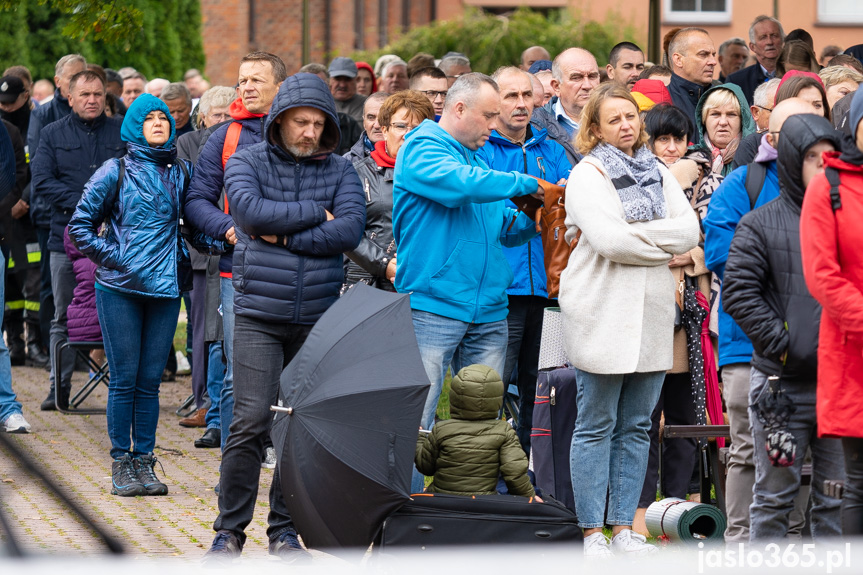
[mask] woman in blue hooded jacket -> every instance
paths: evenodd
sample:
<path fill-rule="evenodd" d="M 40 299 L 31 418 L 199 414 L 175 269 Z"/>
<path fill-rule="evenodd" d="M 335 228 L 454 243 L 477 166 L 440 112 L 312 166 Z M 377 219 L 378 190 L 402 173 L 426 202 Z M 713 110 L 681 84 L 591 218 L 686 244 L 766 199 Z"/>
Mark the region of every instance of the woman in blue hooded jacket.
<path fill-rule="evenodd" d="M 128 143 L 125 158 L 108 160 L 89 180 L 69 225 L 69 235 L 80 251 L 96 263 L 96 301 L 111 377 L 107 407 L 107 418 L 112 458 L 112 494 L 123 496 L 167 494 L 169 488 L 156 477 L 153 452 L 159 412 L 159 390 L 162 372 L 170 350 L 180 307 L 180 297 L 187 279 L 191 277 L 188 251 L 179 234 L 179 224 L 186 186 L 191 175 L 192 165 L 176 157 L 175 126 L 167 105 L 151 95 L 143 94 L 129 107 L 121 128 L 121 139 Z M 104 221 L 106 230 L 100 235 L 98 230 Z"/>

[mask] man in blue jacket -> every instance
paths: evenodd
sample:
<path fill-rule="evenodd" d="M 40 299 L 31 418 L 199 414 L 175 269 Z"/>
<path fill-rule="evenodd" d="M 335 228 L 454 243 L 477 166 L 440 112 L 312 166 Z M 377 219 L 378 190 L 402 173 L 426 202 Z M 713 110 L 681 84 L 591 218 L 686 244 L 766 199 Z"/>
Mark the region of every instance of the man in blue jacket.
<path fill-rule="evenodd" d="M 743 331 L 722 307 L 722 296 L 720 292 L 719 313 L 719 364 L 730 427 L 731 438 L 726 485 L 727 526 L 725 536 L 727 542 L 749 541 L 749 508 L 752 503 L 753 487 L 755 481 L 754 450 L 749 418 L 750 364 L 753 352 L 752 344 Z M 813 113 L 812 105 L 795 97 L 779 103 L 771 114 L 769 130 L 756 161 L 766 165 L 766 175 L 759 195 L 752 201 L 746 187 L 747 176 L 753 164 L 742 166 L 729 174 L 711 198 L 707 215 L 703 223 L 705 234 L 705 265 L 722 280 L 732 239 L 738 223 L 745 214 L 779 197 L 779 185 L 775 151 L 783 122 L 792 114 Z M 791 520 L 792 529 L 800 529 L 799 516 Z"/>
<path fill-rule="evenodd" d="M 224 449 L 220 476 L 219 515 L 213 526 L 217 533 L 207 557 L 213 560 L 228 560 L 240 555 L 245 538 L 244 530 L 253 518 L 262 453 L 272 417 L 269 407 L 277 401 L 280 373 L 299 350 L 317 320 L 337 300 L 344 278 L 341 253 L 357 248 L 365 227 L 365 199 L 356 171 L 348 160 L 334 153 L 340 143 L 339 121 L 334 101 L 326 83 L 314 74 L 298 73 L 283 81 L 264 124 L 264 141 L 241 150 L 227 162 L 225 176 L 226 192 L 235 225 L 236 239 L 233 278 L 235 292 L 234 409 L 231 431 Z M 282 492 L 278 467 L 271 486 L 268 534 L 270 554 L 292 562 L 309 556 L 301 547 Z"/>
<path fill-rule="evenodd" d="M 445 372 L 452 362 L 455 372 L 466 365 L 483 364 L 503 373 L 507 340 L 507 290 L 514 277 L 500 245 L 519 246 L 537 234 L 533 219 L 504 205 L 504 199 L 541 192 L 537 180 L 521 173 L 492 171 L 477 153 L 497 127 L 501 107 L 498 86 L 490 77 L 474 72 L 458 78 L 449 91 L 440 123 L 425 121 L 408 135 L 395 163 L 393 224 L 398 251 L 395 285 L 400 293 L 410 293 L 414 326 L 425 369 L 432 384 L 421 421 L 422 428 L 431 429 Z M 414 490 L 420 485 L 416 476 Z"/>
<path fill-rule="evenodd" d="M 502 375 L 504 383 L 510 383 L 513 370 L 517 368 L 517 382 L 519 394 L 519 413 L 517 433 L 525 452 L 530 453 L 530 440 L 544 308 L 556 305 L 548 297 L 542 239 L 538 234 L 526 244 L 516 247 L 504 247 L 503 252 L 514 274 L 514 279 L 508 290 L 508 341 L 505 366 Z M 530 127 L 530 120 L 534 109 L 532 84 L 529 74 L 516 67 L 505 67 L 496 71 L 492 77 L 499 85 L 501 112 L 496 129 L 477 154 L 491 169 L 503 172 L 517 171 L 564 186 L 572 166 L 563 147 L 547 137 L 546 131 Z M 507 207 L 515 208 L 515 204 L 507 199 Z"/>
<path fill-rule="evenodd" d="M 251 52 L 240 61 L 238 83 L 239 97 L 231 104 L 230 111 L 233 121 L 221 124 L 205 134 L 187 196 L 184 215 L 194 227 L 216 239 L 227 241 L 231 246 L 237 242 L 233 219 L 222 203 L 225 159 L 235 152 L 261 142 L 264 123 L 279 87 L 287 76 L 286 66 L 279 56 L 264 52 Z M 226 368 L 220 399 L 220 442 L 223 449 L 229 434 L 234 402 L 233 389 L 234 293 L 231 276 L 233 252 L 227 252 L 219 260 L 221 310 L 222 314 Z M 240 129 L 232 144 L 228 142 L 229 130 Z"/>
<path fill-rule="evenodd" d="M 74 356 L 67 353 L 59 375 L 54 373 L 53 358 L 55 347 L 68 339 L 66 323 L 67 307 L 71 301 L 76 281 L 72 265 L 64 250 L 63 234 L 89 179 L 106 160 L 123 156 L 127 148 L 119 136 L 123 117 L 107 117 L 105 113 L 105 86 L 101 77 L 90 71 L 82 71 L 72 77 L 69 84 L 69 100 L 72 110 L 71 114 L 48 125 L 42 130 L 38 149 L 31 163 L 33 193 L 44 199 L 51 209 L 50 232 L 47 245 L 50 255 L 51 278 L 55 309 L 50 334 L 51 373 L 49 394 L 41 406 L 42 410 L 55 410 L 55 389 L 59 380 L 57 400 L 62 408 L 67 404 L 72 372 L 74 367 Z"/>

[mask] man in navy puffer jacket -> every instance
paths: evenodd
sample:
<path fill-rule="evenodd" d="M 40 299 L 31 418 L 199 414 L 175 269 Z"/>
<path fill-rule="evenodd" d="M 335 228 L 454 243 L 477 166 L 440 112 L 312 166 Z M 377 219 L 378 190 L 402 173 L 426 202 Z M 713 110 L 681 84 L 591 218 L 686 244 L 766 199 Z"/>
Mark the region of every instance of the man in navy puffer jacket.
<path fill-rule="evenodd" d="M 227 162 L 225 174 L 226 190 L 237 238 L 233 261 L 234 309 L 236 316 L 234 339 L 234 416 L 222 460 L 219 501 L 220 513 L 213 526 L 217 533 L 207 558 L 228 559 L 239 556 L 245 539 L 244 530 L 253 517 L 256 489 L 264 443 L 272 416 L 268 408 L 277 401 L 280 374 L 302 345 L 315 322 L 336 300 L 344 279 L 341 253 L 357 248 L 365 226 L 365 201 L 358 175 L 349 161 L 335 154 L 341 138 L 335 104 L 326 83 L 316 75 L 300 73 L 283 81 L 265 122 L 264 141 L 239 151 Z M 278 468 L 271 484 L 268 536 L 270 554 L 291 561 L 308 556 L 300 545 L 281 491 Z"/>

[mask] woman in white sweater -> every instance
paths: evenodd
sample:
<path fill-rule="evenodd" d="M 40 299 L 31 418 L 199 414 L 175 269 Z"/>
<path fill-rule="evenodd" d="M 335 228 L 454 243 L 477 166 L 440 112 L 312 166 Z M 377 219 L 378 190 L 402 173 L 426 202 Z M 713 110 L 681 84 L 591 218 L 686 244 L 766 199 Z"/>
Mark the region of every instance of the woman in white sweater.
<path fill-rule="evenodd" d="M 573 169 L 566 190 L 566 238 L 571 242 L 581 233 L 561 279 L 559 304 L 564 316 L 565 349 L 576 370 L 578 414 L 571 450 L 571 470 L 577 514 L 585 536 L 584 555 L 599 556 L 615 553 L 646 554 L 656 550 L 631 528 L 647 466 L 651 414 L 657 402 L 666 371 L 672 367 L 675 307 L 674 280 L 668 264 L 674 255 L 686 253 L 698 244 L 699 223 L 677 180 L 646 146 L 647 136 L 640 121 L 637 104 L 627 90 L 609 82 L 595 89 L 584 109 L 576 145 L 586 157 Z M 613 539 L 610 543 L 601 530 L 606 523 L 612 527 Z"/>

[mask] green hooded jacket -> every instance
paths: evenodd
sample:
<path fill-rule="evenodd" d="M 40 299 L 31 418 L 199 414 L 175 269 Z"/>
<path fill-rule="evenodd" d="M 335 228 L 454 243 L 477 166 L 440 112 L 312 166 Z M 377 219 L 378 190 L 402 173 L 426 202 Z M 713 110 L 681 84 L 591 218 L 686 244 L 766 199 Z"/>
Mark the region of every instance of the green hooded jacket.
<path fill-rule="evenodd" d="M 699 149 L 707 153 L 707 159 L 712 158 L 712 153 L 705 139 L 706 132 L 702 116 L 704 104 L 711 94 L 718 90 L 727 90 L 733 92 L 740 106 L 741 128 L 739 139 L 741 141 L 749 135 L 757 131 L 757 127 L 753 118 L 750 112 L 749 104 L 740 87 L 735 84 L 721 84 L 723 85 L 713 86 L 703 93 L 696 107 L 695 115 L 696 125 L 696 142 L 689 150 Z M 732 171 L 732 161 L 728 161 L 724 166 L 720 175 L 725 176 Z"/>
<path fill-rule="evenodd" d="M 433 476 L 433 481 L 427 488 L 428 492 L 461 495 L 495 494 L 499 473 L 503 478 L 511 494 L 531 497 L 536 495 L 527 475 L 528 461 L 515 432 L 507 422 L 498 418 L 503 401 L 504 385 L 496 370 L 484 365 L 472 365 L 462 369 L 452 380 L 450 395 L 451 419 L 437 423 L 429 434 L 419 433 L 415 459 L 417 469 L 425 475 Z"/>

